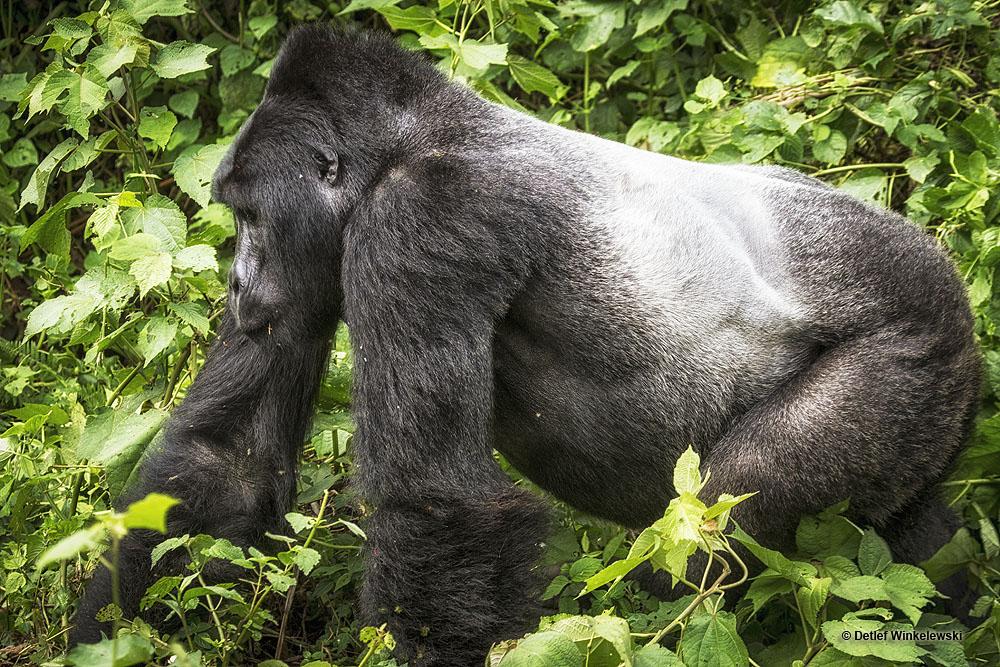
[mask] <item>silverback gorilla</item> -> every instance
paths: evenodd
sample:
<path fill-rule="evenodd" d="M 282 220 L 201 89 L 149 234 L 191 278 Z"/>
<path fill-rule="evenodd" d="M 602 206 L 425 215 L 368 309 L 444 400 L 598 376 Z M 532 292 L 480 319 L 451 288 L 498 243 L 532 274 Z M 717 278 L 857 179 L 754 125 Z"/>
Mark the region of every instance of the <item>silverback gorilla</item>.
<path fill-rule="evenodd" d="M 376 510 L 368 521 L 367 573 L 359 607 L 370 621 L 389 624 L 400 657 L 414 664 L 453 667 L 480 664 L 491 642 L 531 630 L 533 571 L 549 518 L 541 500 L 514 486 L 493 460 L 494 447 L 535 483 L 577 508 L 633 528 L 659 519 L 670 500 L 672 465 L 690 443 L 712 474 L 703 496 L 758 491 L 735 515 L 743 528 L 771 547 L 790 547 L 798 519 L 850 496 L 852 520 L 877 528 L 902 562 L 924 560 L 949 538 L 958 521 L 937 498 L 936 486 L 959 451 L 978 402 L 979 358 L 963 283 L 933 240 L 907 221 L 789 169 L 692 163 L 554 126 L 484 100 L 386 38 L 313 25 L 293 31 L 277 59 L 263 101 L 240 132 L 214 177 L 213 196 L 231 207 L 239 224 L 227 314 L 207 362 L 167 429 L 162 450 L 149 458 L 132 499 L 157 490 L 183 500 L 170 514 L 169 534 L 209 532 L 248 546 L 280 528 L 293 496 L 296 463 L 335 325 L 344 320 L 354 343 L 355 488 Z M 139 533 L 128 537 L 120 562 L 124 613 L 133 615 L 152 574 L 148 552 L 161 537 Z M 94 615 L 110 598 L 108 572 L 98 571 L 76 618 L 75 641 L 96 640 L 104 629 Z"/>

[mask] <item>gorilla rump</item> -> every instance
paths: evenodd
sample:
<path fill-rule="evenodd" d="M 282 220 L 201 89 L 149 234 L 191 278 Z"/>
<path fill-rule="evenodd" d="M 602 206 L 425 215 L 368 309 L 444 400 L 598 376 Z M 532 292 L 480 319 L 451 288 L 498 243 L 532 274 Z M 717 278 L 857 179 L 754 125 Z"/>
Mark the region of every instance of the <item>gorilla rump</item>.
<path fill-rule="evenodd" d="M 354 345 L 355 488 L 377 508 L 368 522 L 367 574 L 360 607 L 372 622 L 389 624 L 402 658 L 449 667 L 479 664 L 491 642 L 531 629 L 533 570 L 548 521 L 543 503 L 512 484 L 493 460 L 494 447 L 539 486 L 580 509 L 633 528 L 659 519 L 670 499 L 672 464 L 691 443 L 712 473 L 702 496 L 710 502 L 721 493 L 757 492 L 735 515 L 743 528 L 771 547 L 789 548 L 798 519 L 850 496 L 853 520 L 878 528 L 900 560 L 918 563 L 948 539 L 957 522 L 934 490 L 962 445 L 977 403 L 979 359 L 963 284 L 933 240 L 905 220 L 788 169 L 691 163 L 557 127 L 484 100 L 386 38 L 313 26 L 292 32 L 274 66 L 264 99 L 237 137 L 216 175 L 213 196 L 233 208 L 239 227 L 227 318 L 203 370 L 172 420 L 162 452 L 149 460 L 133 497 L 157 490 L 183 499 L 170 515 L 169 534 L 208 532 L 250 545 L 278 528 L 293 496 L 293 474 L 331 334 L 339 319 L 348 324 Z M 125 614 L 132 614 L 150 581 L 149 551 L 157 536 L 130 535 L 121 561 Z M 93 615 L 110 597 L 107 571 L 100 571 L 77 617 L 76 640 L 95 640 L 101 630 Z"/>

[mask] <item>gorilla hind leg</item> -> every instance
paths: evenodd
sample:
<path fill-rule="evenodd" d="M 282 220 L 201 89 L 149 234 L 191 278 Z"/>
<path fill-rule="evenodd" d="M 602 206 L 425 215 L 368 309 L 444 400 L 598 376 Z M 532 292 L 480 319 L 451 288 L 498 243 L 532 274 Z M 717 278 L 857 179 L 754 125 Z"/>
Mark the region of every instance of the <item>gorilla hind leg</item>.
<path fill-rule="evenodd" d="M 882 530 L 919 503 L 927 490 L 943 477 L 965 438 L 978 396 L 978 354 L 971 336 L 966 341 L 912 328 L 904 330 L 887 329 L 839 344 L 822 352 L 814 362 L 770 396 L 740 417 L 709 453 L 705 465 L 712 475 L 701 496 L 711 502 L 722 492 L 758 494 L 733 510 L 739 524 L 767 547 L 786 549 L 794 547 L 794 531 L 801 516 L 817 512 L 850 497 L 850 518 Z M 904 548 L 903 557 L 914 557 Z"/>

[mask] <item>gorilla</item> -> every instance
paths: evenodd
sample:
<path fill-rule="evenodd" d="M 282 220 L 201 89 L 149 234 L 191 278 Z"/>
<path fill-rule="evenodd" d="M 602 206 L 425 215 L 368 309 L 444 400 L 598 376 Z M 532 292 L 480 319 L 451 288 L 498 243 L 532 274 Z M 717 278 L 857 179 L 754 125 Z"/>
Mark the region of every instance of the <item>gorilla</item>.
<path fill-rule="evenodd" d="M 692 444 L 712 476 L 702 494 L 758 492 L 734 513 L 741 526 L 768 547 L 791 549 L 797 520 L 850 496 L 850 517 L 885 536 L 897 560 L 919 563 L 947 541 L 958 522 L 935 491 L 966 438 L 978 402 L 980 359 L 964 285 L 934 240 L 906 220 L 789 169 L 689 162 L 561 128 L 484 100 L 385 37 L 314 25 L 292 31 L 275 63 L 263 100 L 240 132 L 214 177 L 213 197 L 231 207 L 238 222 L 236 257 L 229 275 L 228 311 L 207 362 L 169 424 L 161 450 L 149 457 L 132 498 L 157 490 L 183 500 L 169 515 L 169 535 L 205 532 L 245 545 L 263 543 L 265 531 L 278 531 L 293 497 L 295 468 L 335 325 L 346 322 L 354 349 L 355 489 L 372 505 L 360 613 L 393 632 L 398 657 L 416 665 L 453 667 L 480 664 L 492 642 L 531 630 L 535 568 L 550 517 L 542 500 L 512 484 L 493 458 L 494 449 L 537 485 L 574 507 L 631 528 L 644 527 L 660 517 L 671 499 L 672 464 Z M 148 553 L 159 537 L 137 532 L 126 539 L 120 561 L 124 613 L 132 615 L 152 578 Z M 111 599 L 108 572 L 100 570 L 76 616 L 75 642 L 100 638 L 95 612 Z"/>

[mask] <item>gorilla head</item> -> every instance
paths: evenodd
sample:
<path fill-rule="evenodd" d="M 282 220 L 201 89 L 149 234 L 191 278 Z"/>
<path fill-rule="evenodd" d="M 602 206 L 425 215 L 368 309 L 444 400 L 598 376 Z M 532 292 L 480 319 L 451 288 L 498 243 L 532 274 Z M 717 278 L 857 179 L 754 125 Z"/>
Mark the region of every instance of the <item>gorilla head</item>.
<path fill-rule="evenodd" d="M 268 96 L 240 132 L 217 171 L 213 185 L 213 198 L 231 207 L 237 222 L 237 249 L 229 275 L 229 306 L 241 330 L 256 339 L 267 334 L 289 342 L 301 336 L 326 337 L 336 324 L 339 304 L 339 258 L 342 229 L 350 208 L 350 201 L 345 195 L 338 154 L 339 143 L 330 121 L 317 107 L 288 96 Z"/>

